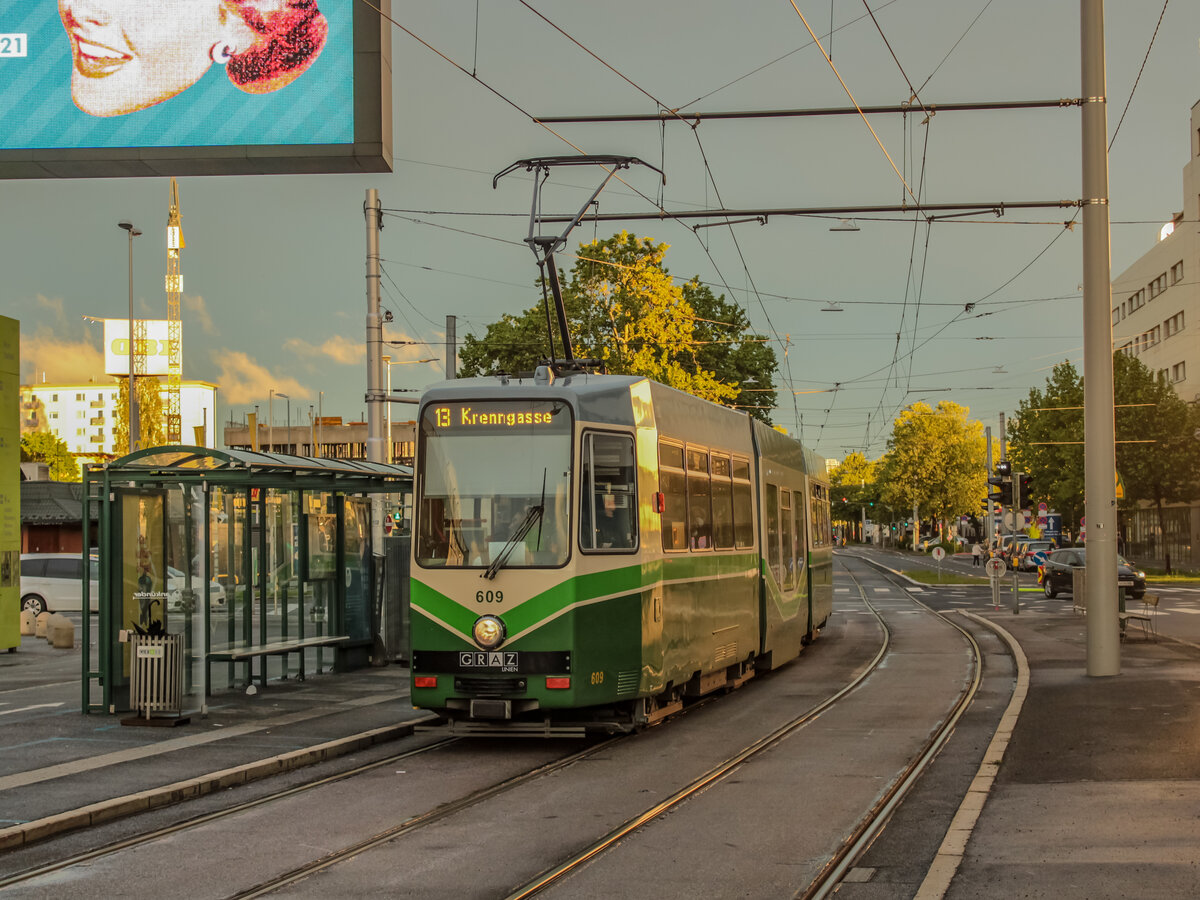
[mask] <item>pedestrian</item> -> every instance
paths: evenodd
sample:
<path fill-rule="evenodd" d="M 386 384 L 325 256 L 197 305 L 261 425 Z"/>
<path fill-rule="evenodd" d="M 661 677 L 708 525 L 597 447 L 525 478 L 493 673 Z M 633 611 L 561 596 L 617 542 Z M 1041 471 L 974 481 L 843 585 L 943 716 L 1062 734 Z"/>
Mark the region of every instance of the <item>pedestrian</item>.
<path fill-rule="evenodd" d="M 973 545 L 972 550 L 973 566 L 977 568 L 980 564 L 982 555 L 982 546 L 976 541 Z"/>

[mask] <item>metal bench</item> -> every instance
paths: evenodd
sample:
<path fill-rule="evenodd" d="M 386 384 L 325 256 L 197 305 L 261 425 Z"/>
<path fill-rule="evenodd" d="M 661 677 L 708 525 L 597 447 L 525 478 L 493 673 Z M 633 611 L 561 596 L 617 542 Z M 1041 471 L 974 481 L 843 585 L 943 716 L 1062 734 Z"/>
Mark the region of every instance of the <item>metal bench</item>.
<path fill-rule="evenodd" d="M 268 644 L 254 645 L 223 650 L 211 651 L 206 655 L 209 662 L 242 662 L 249 663 L 254 659 L 275 655 L 284 656 L 294 652 L 302 653 L 306 649 L 314 647 L 318 648 L 338 645 L 349 641 L 350 637 L 346 635 L 323 635 L 309 638 L 281 641 Z M 300 663 L 299 680 L 305 680 L 304 658 L 302 654 Z M 261 676 L 261 683 L 266 686 L 266 670 L 264 664 Z M 251 682 L 252 677 L 246 679 Z"/>

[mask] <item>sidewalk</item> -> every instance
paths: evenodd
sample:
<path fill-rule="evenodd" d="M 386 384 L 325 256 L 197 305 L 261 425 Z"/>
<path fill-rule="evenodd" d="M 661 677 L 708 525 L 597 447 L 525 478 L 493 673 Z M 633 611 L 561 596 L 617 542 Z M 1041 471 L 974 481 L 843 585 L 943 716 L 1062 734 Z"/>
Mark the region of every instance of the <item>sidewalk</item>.
<path fill-rule="evenodd" d="M 432 718 L 410 707 L 407 668 L 391 666 L 270 683 L 253 695 L 234 690 L 213 696 L 206 717 L 192 712 L 189 724 L 166 728 L 122 726 L 118 715 L 80 715 L 79 650 L 54 650 L 41 638 L 25 637 L 17 654 L 0 654 L 0 851 L 69 830 L 319 762 L 412 733 L 415 723 Z"/>

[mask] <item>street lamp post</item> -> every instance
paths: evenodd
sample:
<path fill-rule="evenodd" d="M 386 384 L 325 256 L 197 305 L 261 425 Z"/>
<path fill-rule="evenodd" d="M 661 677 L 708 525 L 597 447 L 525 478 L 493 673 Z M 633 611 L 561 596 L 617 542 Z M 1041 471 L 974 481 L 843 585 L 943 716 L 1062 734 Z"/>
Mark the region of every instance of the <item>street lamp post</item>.
<path fill-rule="evenodd" d="M 132 452 L 136 449 L 139 440 L 140 422 L 136 390 L 134 333 L 133 290 L 133 238 L 143 233 L 128 222 L 119 222 L 119 227 L 128 232 L 128 338 L 129 366 L 128 431 L 129 437 L 128 452 Z"/>
<path fill-rule="evenodd" d="M 286 453 L 291 454 L 290 445 L 290 396 L 280 392 L 274 392 L 272 389 L 272 396 L 284 398 L 287 402 L 287 431 L 284 445 Z"/>
<path fill-rule="evenodd" d="M 392 365 L 423 364 L 437 362 L 435 358 L 416 360 L 403 360 L 393 362 L 389 355 L 382 355 L 386 377 L 386 396 L 385 416 L 386 440 L 385 461 L 391 464 L 394 460 L 394 443 L 392 438 L 391 419 L 391 406 L 393 402 L 405 402 L 392 400 L 391 369 Z"/>

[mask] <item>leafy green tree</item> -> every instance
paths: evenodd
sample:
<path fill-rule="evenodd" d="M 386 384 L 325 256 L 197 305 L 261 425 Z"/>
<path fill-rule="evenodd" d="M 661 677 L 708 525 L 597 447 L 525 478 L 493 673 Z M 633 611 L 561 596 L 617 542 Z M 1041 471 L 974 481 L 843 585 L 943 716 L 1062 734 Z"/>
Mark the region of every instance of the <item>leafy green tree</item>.
<path fill-rule="evenodd" d="M 1083 515 L 1084 480 L 1083 420 L 1083 380 L 1072 363 L 1065 361 L 1054 367 L 1043 389 L 1031 389 L 1027 399 L 1020 404 L 1015 417 L 1008 422 L 1008 455 L 1014 470 L 1030 475 L 1030 497 L 1022 498 L 1024 503 L 1047 501 L 1049 506 L 1062 514 L 1064 527 L 1073 529 Z"/>
<path fill-rule="evenodd" d="M 1165 504 L 1192 501 L 1200 490 L 1200 444 L 1194 436 L 1200 424 L 1200 412 L 1181 399 L 1162 375 L 1156 375 L 1139 360 L 1119 352 L 1114 355 L 1114 385 L 1117 470 L 1124 486 L 1123 511 L 1135 508 L 1140 502 L 1153 504 L 1158 516 L 1159 534 L 1165 534 Z M 1084 516 L 1084 433 L 1083 380 L 1071 364 L 1064 362 L 1054 369 L 1045 391 L 1030 390 L 1029 399 L 1021 405 L 1012 435 L 1015 467 L 1030 472 L 1034 497 L 1046 496 L 1071 524 Z"/>
<path fill-rule="evenodd" d="M 881 497 L 876 478 L 879 461 L 870 461 L 859 451 L 847 455 L 831 474 L 832 515 L 835 520 L 857 528 L 864 516 L 875 519 L 874 507 Z M 866 539 L 860 534 L 860 540 Z"/>
<path fill-rule="evenodd" d="M 982 424 L 968 419 L 969 408 L 943 400 L 934 410 L 924 403 L 916 403 L 902 411 L 895 421 L 888 451 L 879 468 L 878 479 L 884 486 L 881 496 L 886 504 L 898 510 L 916 509 L 918 517 L 923 514 L 939 522 L 945 535 L 947 521 L 950 517 L 973 512 L 986 492 L 986 452 Z M 919 531 L 918 522 L 914 522 L 914 540 Z"/>
<path fill-rule="evenodd" d="M 769 410 L 774 404 L 775 353 L 762 336 L 752 332 L 746 314 L 695 279 L 677 286 L 662 263 L 668 246 L 623 232 L 608 239 L 581 245 L 569 279 L 562 276 L 564 301 L 575 357 L 602 359 L 611 373 L 646 376 L 713 401 L 754 408 L 749 412 L 769 422 Z M 546 306 L 542 302 L 517 316 L 506 314 L 490 325 L 482 338 L 466 336 L 460 356 L 462 376 L 531 370 L 549 355 Z M 743 394 L 742 385 L 753 379 L 754 383 Z M 557 322 L 552 312 L 550 316 L 557 337 Z"/>
<path fill-rule="evenodd" d="M 136 378 L 138 398 L 139 442 L 140 448 L 159 446 L 165 442 L 165 413 L 160 392 L 162 387 L 158 378 L 151 376 L 140 376 Z M 114 445 L 117 455 L 126 455 L 129 451 L 128 414 L 128 378 L 119 379 L 119 391 L 114 415 L 116 416 Z"/>
<path fill-rule="evenodd" d="M 30 432 L 22 434 L 20 438 L 20 461 L 48 463 L 51 480 L 66 481 L 77 482 L 81 480 L 78 461 L 65 442 L 55 434 L 47 432 Z"/>

